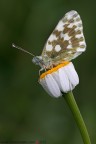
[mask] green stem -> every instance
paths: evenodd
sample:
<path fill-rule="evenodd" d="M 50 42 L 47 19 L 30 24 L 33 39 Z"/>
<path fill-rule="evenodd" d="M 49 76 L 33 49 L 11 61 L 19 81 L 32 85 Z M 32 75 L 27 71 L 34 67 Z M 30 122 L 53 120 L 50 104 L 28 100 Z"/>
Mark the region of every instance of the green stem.
<path fill-rule="evenodd" d="M 76 122 L 81 134 L 84 144 L 91 144 L 91 143 L 87 129 L 81 114 L 79 109 L 77 105 L 74 97 L 72 92 L 70 92 L 68 93 L 63 96 L 65 99 L 68 105 L 69 106 L 72 113 L 74 117 Z"/>

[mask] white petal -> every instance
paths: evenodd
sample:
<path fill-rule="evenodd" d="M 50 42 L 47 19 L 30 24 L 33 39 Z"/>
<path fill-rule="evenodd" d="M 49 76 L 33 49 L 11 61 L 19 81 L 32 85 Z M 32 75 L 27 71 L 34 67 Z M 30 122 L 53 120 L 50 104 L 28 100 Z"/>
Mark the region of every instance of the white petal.
<path fill-rule="evenodd" d="M 39 82 L 47 93 L 51 96 L 53 96 L 51 92 L 49 90 L 47 86 L 46 82 L 44 78 L 43 78 L 39 80 Z"/>
<path fill-rule="evenodd" d="M 49 91 L 50 91 L 50 94 L 51 92 L 54 97 L 58 97 L 62 95 L 59 87 L 57 83 L 54 78 L 53 78 L 51 74 L 49 74 L 45 76 L 45 80 Z"/>
<path fill-rule="evenodd" d="M 63 68 L 60 68 L 59 71 L 59 77 L 62 90 L 61 88 L 61 90 L 66 93 L 66 92 L 70 91 L 70 82 L 66 74 L 66 73 Z"/>
<path fill-rule="evenodd" d="M 52 74 L 53 78 L 55 79 L 58 84 L 61 91 L 66 93 L 66 92 L 70 91 L 74 89 L 74 87 L 71 83 L 68 78 L 67 79 L 69 82 L 69 86 L 68 90 L 65 89 L 66 83 L 63 84 L 63 87 L 62 84 L 61 79 L 60 79 L 59 74 L 59 70 L 53 73 Z M 63 78 L 64 77 L 63 81 L 64 80 L 64 83 L 65 81 L 65 77 L 66 75 L 67 77 L 67 74 L 65 75 L 65 74 L 64 70 L 65 71 L 62 66 L 63 72 L 64 74 Z"/>
<path fill-rule="evenodd" d="M 62 90 L 61 83 L 60 84 L 59 74 L 58 69 L 57 71 L 52 73 L 52 75 L 56 82 L 57 82 L 60 89 L 61 90 Z"/>
<path fill-rule="evenodd" d="M 73 64 L 72 63 L 71 61 L 67 66 L 64 67 L 65 70 L 68 77 L 70 81 L 73 86 L 73 89 L 79 82 L 79 78 L 77 73 L 75 69 Z"/>

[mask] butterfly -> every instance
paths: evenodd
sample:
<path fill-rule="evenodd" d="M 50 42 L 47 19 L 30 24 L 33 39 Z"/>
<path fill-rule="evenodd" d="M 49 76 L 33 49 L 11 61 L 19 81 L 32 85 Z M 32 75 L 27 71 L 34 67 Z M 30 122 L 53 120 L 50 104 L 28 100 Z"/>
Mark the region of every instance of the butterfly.
<path fill-rule="evenodd" d="M 32 61 L 38 65 L 40 65 L 42 69 L 50 69 L 50 68 L 59 64 L 63 62 L 61 61 L 70 61 L 78 56 L 83 52 L 86 50 L 86 44 L 84 36 L 83 31 L 82 21 L 79 14 L 74 10 L 72 10 L 65 14 L 65 16 L 61 19 L 52 33 L 48 39 L 45 45 L 42 53 L 41 56 L 38 56 L 34 57 Z"/>
<path fill-rule="evenodd" d="M 83 28 L 82 21 L 79 14 L 74 10 L 72 10 L 70 11 L 64 15 L 64 16 L 59 22 L 45 44 L 44 48 L 42 52 L 41 56 L 36 56 L 32 54 L 31 54 L 33 57 L 32 62 L 41 67 L 40 71 L 45 70 L 51 69 L 52 67 L 56 66 L 61 63 L 65 61 L 70 61 L 78 56 L 83 52 L 86 50 L 86 44 L 83 32 Z M 16 47 L 13 43 L 13 47 L 15 47 L 24 51 L 30 54 L 30 53 L 25 50 L 21 49 L 23 48 Z"/>

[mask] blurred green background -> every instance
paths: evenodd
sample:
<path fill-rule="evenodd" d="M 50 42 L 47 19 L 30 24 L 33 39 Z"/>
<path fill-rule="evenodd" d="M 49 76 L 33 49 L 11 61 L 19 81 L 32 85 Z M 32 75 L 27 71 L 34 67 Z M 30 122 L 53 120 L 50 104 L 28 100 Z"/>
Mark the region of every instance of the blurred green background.
<path fill-rule="evenodd" d="M 87 0 L 47 0 L 0 0 L 0 141 L 28 141 L 38 141 L 42 140 L 46 141 L 46 144 L 62 144 L 60 143 L 69 144 L 83 144 L 79 131 L 76 125 L 72 115 L 68 107 L 63 98 L 56 99 L 49 96 L 41 87 L 38 82 L 38 73 L 39 67 L 35 66 L 31 61 L 32 57 L 22 52 L 11 47 L 13 42 L 36 55 L 40 55 L 42 51 L 44 45 L 48 37 L 53 30 L 57 23 L 63 16 L 67 12 L 74 9 L 78 11 L 83 21 L 84 31 L 85 36 L 87 45 L 87 51 L 76 59 L 73 62 L 78 73 L 80 78 L 80 84 L 75 88 L 74 93 L 77 102 L 85 121 L 93 144 L 96 144 L 96 96 L 95 92 L 96 88 L 96 5 L 94 0 L 89 1 Z"/>

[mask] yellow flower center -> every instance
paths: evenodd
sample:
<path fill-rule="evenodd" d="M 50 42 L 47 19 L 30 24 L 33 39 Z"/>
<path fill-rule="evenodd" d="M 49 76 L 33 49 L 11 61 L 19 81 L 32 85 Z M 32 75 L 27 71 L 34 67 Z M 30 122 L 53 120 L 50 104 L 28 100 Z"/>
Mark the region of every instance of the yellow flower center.
<path fill-rule="evenodd" d="M 65 61 L 64 62 L 49 70 L 45 72 L 40 75 L 40 79 L 44 78 L 47 74 L 50 74 L 56 71 L 60 68 L 65 66 L 71 62 Z"/>

